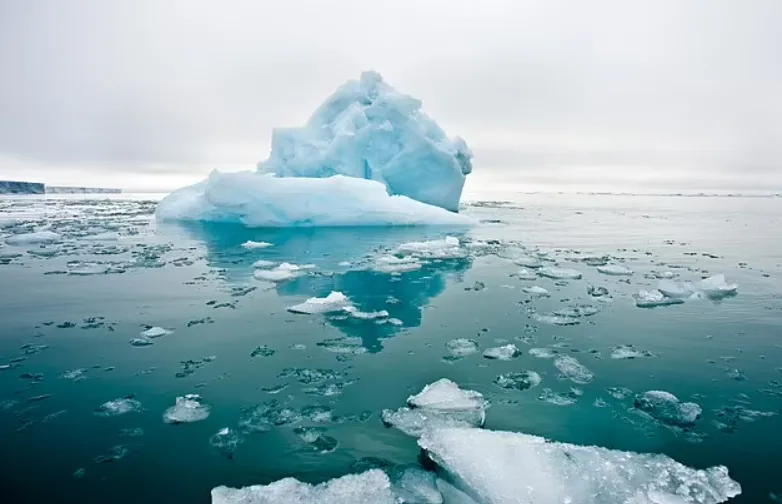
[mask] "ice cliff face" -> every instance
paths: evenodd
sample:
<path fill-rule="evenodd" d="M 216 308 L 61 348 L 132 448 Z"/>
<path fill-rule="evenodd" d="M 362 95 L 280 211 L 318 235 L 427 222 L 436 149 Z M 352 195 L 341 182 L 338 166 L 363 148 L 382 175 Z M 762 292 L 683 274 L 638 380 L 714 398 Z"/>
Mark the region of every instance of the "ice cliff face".
<path fill-rule="evenodd" d="M 364 72 L 359 81 L 350 81 L 342 86 L 319 107 L 304 127 L 273 130 L 271 158 L 259 164 L 256 172 L 226 173 L 213 172 L 208 179 L 198 184 L 175 191 L 158 204 L 156 216 L 161 220 L 235 222 L 249 227 L 348 226 L 373 225 L 469 224 L 470 220 L 456 214 L 465 179 L 472 169 L 472 154 L 462 138 L 449 139 L 435 121 L 421 111 L 421 101 L 394 90 L 376 72 Z"/>
<path fill-rule="evenodd" d="M 13 181 L 0 181 L 0 194 L 44 194 L 44 185 L 40 183 L 21 182 Z"/>
<path fill-rule="evenodd" d="M 339 174 L 351 177 L 376 180 L 385 184 L 390 194 L 404 195 L 421 202 L 457 211 L 465 179 L 472 169 L 472 153 L 460 137 L 449 139 L 439 125 L 421 110 L 422 101 L 401 93 L 389 85 L 375 72 L 364 72 L 359 81 L 350 81 L 343 85 L 319 107 L 304 127 L 273 130 L 271 158 L 258 164 L 258 171 L 265 173 L 273 173 L 281 177 L 309 177 L 322 178 Z"/>

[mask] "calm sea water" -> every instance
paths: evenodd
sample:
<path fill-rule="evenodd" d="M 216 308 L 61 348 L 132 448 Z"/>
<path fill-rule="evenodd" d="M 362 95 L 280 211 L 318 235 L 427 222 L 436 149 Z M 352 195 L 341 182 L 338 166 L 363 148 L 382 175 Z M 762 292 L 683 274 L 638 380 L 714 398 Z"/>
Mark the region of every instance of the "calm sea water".
<path fill-rule="evenodd" d="M 405 242 L 444 238 L 446 231 L 435 229 L 356 229 L 269 231 L 205 225 L 154 225 L 154 202 L 142 198 L 80 199 L 1 198 L 0 225 L 4 236 L 48 228 L 63 236 L 61 244 L 0 247 L 0 463 L 3 469 L 3 502 L 208 503 L 211 488 L 267 483 L 288 476 L 316 483 L 376 464 L 414 464 L 419 452 L 414 440 L 381 424 L 380 411 L 402 406 L 407 396 L 443 376 L 491 398 L 486 427 L 541 435 L 555 440 L 643 452 L 662 452 L 694 468 L 725 464 L 745 491 L 735 502 L 772 502 L 771 493 L 782 494 L 782 419 L 782 199 L 619 196 L 517 195 L 512 201 L 470 203 L 464 211 L 482 222 L 473 229 L 450 231 L 468 245 L 466 258 L 427 262 L 420 270 L 394 275 L 371 270 L 372 258 Z M 716 272 L 739 284 L 738 295 L 717 301 L 691 299 L 681 305 L 652 309 L 637 308 L 633 294 L 656 287 L 662 273 L 693 282 Z M 633 394 L 618 400 L 605 389 L 619 386 L 633 391 L 665 390 L 700 405 L 704 413 L 692 429 L 671 429 L 633 412 Z M 266 433 L 245 433 L 233 454 L 216 449 L 209 441 L 224 426 L 237 430 L 245 409 L 273 400 L 290 414 Z M 285 308 L 335 290 L 343 292 L 364 312 L 387 310 L 396 323 L 288 313 Z M 530 255 L 581 271 L 581 280 L 521 280 L 511 259 Z M 559 375 L 551 360 L 528 354 L 533 347 L 572 355 L 595 374 L 595 381 L 577 390 Z M 513 342 L 524 354 L 510 361 L 490 361 L 477 354 L 451 360 L 445 343 L 456 338 L 471 338 L 483 349 Z M 187 393 L 199 393 L 212 412 L 205 421 L 178 425 L 164 423 L 162 413 Z M 253 262 L 260 260 L 316 265 L 303 276 L 272 287 L 253 278 Z M 544 378 L 539 387 L 509 392 L 491 383 L 500 373 L 533 369 Z M 570 326 L 547 325 L 533 316 L 588 304 L 600 310 Z M 324 454 L 297 435 L 296 426 L 319 425 L 336 448 Z M 109 400 L 133 396 L 142 409 L 117 416 L 96 415 L 96 409 Z M 635 271 L 628 278 L 602 275 L 584 258 L 604 256 Z M 128 342 L 153 325 L 173 331 L 141 348 Z M 611 359 L 613 349 L 628 344 L 648 355 L 634 359 Z M 587 293 L 587 285 L 606 287 L 612 299 L 599 301 Z M 538 284 L 551 292 L 551 297 L 535 298 L 521 289 Z M 270 242 L 273 247 L 247 250 L 240 245 L 248 240 Z M 322 382 L 303 370 L 321 370 Z"/>

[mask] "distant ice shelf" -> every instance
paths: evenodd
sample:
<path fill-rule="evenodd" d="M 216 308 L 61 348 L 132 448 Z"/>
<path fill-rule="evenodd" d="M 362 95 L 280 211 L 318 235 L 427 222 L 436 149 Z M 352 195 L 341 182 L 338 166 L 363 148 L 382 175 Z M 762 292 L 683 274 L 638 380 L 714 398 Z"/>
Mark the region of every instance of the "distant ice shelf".
<path fill-rule="evenodd" d="M 76 187 L 49 186 L 41 183 L 16 181 L 0 181 L 0 194 L 100 194 L 109 193 L 114 194 L 121 193 L 121 189 L 110 188 Z"/>
<path fill-rule="evenodd" d="M 421 101 L 398 91 L 389 85 L 376 72 L 364 72 L 359 80 L 350 81 L 338 88 L 315 112 L 305 126 L 298 128 L 280 128 L 273 131 L 270 158 L 258 164 L 256 171 L 233 173 L 214 172 L 203 182 L 175 191 L 159 203 L 155 214 L 159 220 L 232 222 L 254 227 L 384 226 L 391 225 L 467 225 L 470 220 L 456 214 L 466 177 L 472 170 L 472 153 L 460 137 L 449 138 L 438 124 L 421 110 Z"/>

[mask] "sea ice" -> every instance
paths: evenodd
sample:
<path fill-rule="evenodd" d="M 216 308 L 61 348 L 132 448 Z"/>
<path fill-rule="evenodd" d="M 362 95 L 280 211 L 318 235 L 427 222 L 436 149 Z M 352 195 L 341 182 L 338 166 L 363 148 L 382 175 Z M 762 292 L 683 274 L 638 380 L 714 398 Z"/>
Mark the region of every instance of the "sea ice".
<path fill-rule="evenodd" d="M 537 276 L 532 272 L 527 269 L 522 269 L 513 275 L 520 280 L 527 281 L 533 281 L 537 279 Z"/>
<path fill-rule="evenodd" d="M 437 486 L 437 478 L 435 474 L 418 467 L 407 467 L 402 469 L 396 470 L 391 473 L 392 490 L 401 504 L 443 504 L 443 497 Z"/>
<path fill-rule="evenodd" d="M 51 231 L 41 231 L 29 233 L 18 234 L 8 237 L 5 241 L 7 245 L 16 246 L 43 245 L 44 244 L 58 243 L 62 239 L 60 235 Z"/>
<path fill-rule="evenodd" d="M 683 403 L 674 395 L 665 391 L 648 391 L 635 398 L 634 408 L 647 414 L 656 420 L 664 424 L 676 427 L 690 427 L 700 418 L 702 411 L 699 405 L 691 402 Z"/>
<path fill-rule="evenodd" d="M 718 466 L 703 470 L 691 469 L 662 454 L 640 454 L 597 447 L 552 442 L 540 437 L 517 433 L 468 428 L 452 428 L 428 431 L 419 439 L 418 444 L 458 488 L 477 502 L 487 504 L 719 504 L 741 493 L 740 485 L 729 477 L 727 467 Z"/>
<path fill-rule="evenodd" d="M 132 398 L 119 398 L 105 403 L 95 409 L 94 414 L 98 416 L 106 417 L 122 415 L 133 412 L 138 412 L 142 410 L 142 406 L 140 402 Z"/>
<path fill-rule="evenodd" d="M 577 325 L 580 323 L 579 319 L 571 316 L 565 316 L 554 314 L 547 314 L 534 313 L 530 316 L 534 320 L 541 323 L 550 325 L 567 326 Z"/>
<path fill-rule="evenodd" d="M 523 292 L 536 296 L 541 297 L 550 297 L 550 292 L 546 289 L 540 286 L 535 285 L 535 286 L 528 287 L 522 288 Z"/>
<path fill-rule="evenodd" d="M 489 359 L 504 360 L 511 360 L 519 356 L 521 352 L 519 350 L 514 344 L 509 344 L 501 346 L 486 349 L 483 353 L 484 357 Z"/>
<path fill-rule="evenodd" d="M 306 484 L 290 477 L 267 485 L 250 486 L 239 489 L 234 489 L 222 486 L 214 488 L 211 493 L 212 504 L 368 504 L 397 504 L 388 476 L 378 468 L 359 474 L 352 474 L 317 485 Z"/>
<path fill-rule="evenodd" d="M 341 311 L 348 307 L 352 307 L 352 302 L 342 293 L 337 291 L 333 291 L 324 298 L 312 297 L 304 302 L 287 308 L 289 312 L 300 314 L 319 314 L 336 312 Z"/>
<path fill-rule="evenodd" d="M 606 265 L 604 266 L 598 266 L 597 271 L 603 274 L 613 276 L 628 276 L 633 274 L 633 271 L 621 265 Z"/>
<path fill-rule="evenodd" d="M 141 347 L 150 346 L 154 344 L 154 343 L 150 338 L 146 337 L 136 337 L 138 338 L 133 338 L 129 340 L 130 345 L 136 347 Z"/>
<path fill-rule="evenodd" d="M 263 241 L 259 242 L 249 240 L 241 244 L 242 248 L 251 249 L 261 249 L 271 247 L 274 245 L 272 243 L 264 242 Z"/>
<path fill-rule="evenodd" d="M 477 353 L 479 349 L 478 343 L 474 340 L 466 338 L 459 338 L 448 341 L 446 347 L 452 359 L 459 359 Z"/>
<path fill-rule="evenodd" d="M 466 257 L 466 252 L 460 246 L 460 242 L 458 238 L 452 236 L 448 236 L 443 239 L 417 242 L 411 242 L 402 244 L 397 247 L 397 252 L 406 256 L 411 256 L 416 258 L 431 259 L 457 259 Z"/>
<path fill-rule="evenodd" d="M 659 282 L 657 290 L 667 297 L 677 299 L 686 299 L 697 295 L 697 289 L 691 282 L 677 282 L 670 280 L 664 279 Z"/>
<path fill-rule="evenodd" d="M 528 256 L 521 256 L 513 258 L 513 263 L 521 267 L 534 269 L 541 268 L 542 264 L 540 260 L 534 257 Z"/>
<path fill-rule="evenodd" d="M 205 420 L 210 414 L 210 406 L 202 403 L 201 397 L 197 394 L 188 394 L 183 397 L 177 397 L 175 405 L 169 408 L 164 412 L 163 417 L 164 422 L 173 424 L 190 423 Z"/>
<path fill-rule="evenodd" d="M 564 377 L 577 384 L 587 384 L 593 381 L 595 377 L 593 373 L 571 356 L 561 355 L 554 358 L 554 365 Z"/>
<path fill-rule="evenodd" d="M 685 302 L 681 299 L 673 297 L 668 297 L 658 290 L 648 291 L 642 290 L 635 295 L 636 301 L 636 306 L 642 308 L 652 308 L 680 304 Z"/>
<path fill-rule="evenodd" d="M 543 267 L 538 270 L 538 275 L 549 278 L 554 279 L 576 280 L 581 278 L 582 274 L 578 271 L 573 269 L 552 267 Z"/>
<path fill-rule="evenodd" d="M 574 388 L 569 391 L 564 393 L 551 391 L 553 390 L 546 388 L 544 388 L 537 400 L 558 406 L 570 406 L 576 403 L 583 393 L 580 389 Z"/>
<path fill-rule="evenodd" d="M 719 274 L 707 278 L 698 283 L 697 286 L 700 292 L 706 297 L 710 299 L 718 299 L 735 295 L 738 289 L 738 285 L 734 283 L 727 283 L 724 274 Z"/>
<path fill-rule="evenodd" d="M 172 333 L 172 331 L 164 329 L 165 328 L 155 326 L 148 329 L 140 333 L 141 336 L 147 338 L 158 338 Z"/>
<path fill-rule="evenodd" d="M 486 402 L 482 394 L 478 392 L 459 388 L 457 384 L 447 379 L 441 379 L 428 385 L 418 394 L 409 397 L 407 401 L 408 407 L 401 408 L 395 411 L 385 409 L 382 414 L 382 419 L 385 424 L 392 426 L 411 436 L 418 436 L 427 429 L 454 426 L 482 426 L 485 420 Z"/>
<path fill-rule="evenodd" d="M 227 173 L 213 172 L 206 181 L 176 191 L 157 204 L 157 219 L 236 222 L 252 227 L 391 225 L 434 224 L 463 225 L 472 221 L 448 211 L 457 211 L 465 177 L 472 171 L 472 153 L 461 138 L 448 139 L 442 129 L 422 111 L 420 100 L 399 93 L 374 72 L 364 72 L 359 81 L 351 81 L 339 88 L 314 114 L 305 127 L 273 130 L 271 158 L 259 164 L 256 172 Z"/>
<path fill-rule="evenodd" d="M 239 445 L 244 439 L 232 429 L 228 428 L 223 428 L 211 437 L 209 441 L 210 446 L 222 455 L 229 459 L 232 459 Z"/>
<path fill-rule="evenodd" d="M 506 389 L 525 390 L 537 386 L 541 383 L 542 379 L 538 373 L 533 371 L 522 371 L 520 372 L 510 372 L 497 376 L 493 382 L 496 385 L 501 388 Z"/>
<path fill-rule="evenodd" d="M 610 357 L 613 359 L 623 360 L 621 359 L 632 359 L 648 357 L 656 357 L 656 355 L 650 351 L 642 350 L 637 349 L 631 345 L 621 345 L 612 349 Z"/>
<path fill-rule="evenodd" d="M 277 263 L 273 261 L 265 260 L 261 259 L 254 262 L 252 266 L 254 268 L 262 269 L 266 269 L 274 267 Z"/>
<path fill-rule="evenodd" d="M 391 255 L 387 255 L 376 258 L 371 268 L 374 271 L 382 273 L 397 274 L 419 270 L 423 265 L 416 257 L 399 257 Z"/>
<path fill-rule="evenodd" d="M 303 275 L 307 269 L 311 269 L 313 268 L 309 265 L 300 266 L 298 265 L 285 262 L 271 269 L 257 269 L 253 272 L 253 276 L 258 280 L 277 283 L 284 282 Z"/>

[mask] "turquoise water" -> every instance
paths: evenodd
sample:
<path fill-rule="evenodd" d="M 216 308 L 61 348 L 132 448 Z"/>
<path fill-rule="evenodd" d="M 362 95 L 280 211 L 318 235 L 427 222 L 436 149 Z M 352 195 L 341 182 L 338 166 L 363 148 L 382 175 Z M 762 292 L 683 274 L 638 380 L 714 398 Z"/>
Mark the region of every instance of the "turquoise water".
<path fill-rule="evenodd" d="M 0 225 L 5 236 L 46 228 L 63 235 L 62 244 L 0 247 L 0 367 L 0 458 L 4 472 L 4 502 L 78 502 L 82 503 L 209 502 L 210 488 L 267 483 L 288 476 L 316 483 L 385 461 L 386 465 L 416 463 L 419 451 L 414 440 L 380 422 L 382 409 L 402 407 L 408 395 L 444 376 L 491 399 L 485 427 L 540 435 L 559 441 L 645 452 L 662 452 L 692 467 L 726 464 L 745 492 L 735 502 L 771 502 L 770 493 L 780 494 L 782 370 L 782 198 L 517 195 L 512 202 L 476 202 L 463 210 L 481 222 L 470 230 L 406 229 L 358 229 L 270 231 L 203 225 L 154 225 L 154 202 L 141 199 L 9 198 L 0 200 Z M 634 293 L 657 286 L 656 272 L 694 281 L 720 272 L 739 285 L 738 296 L 717 300 L 700 299 L 652 310 L 635 307 Z M 394 275 L 371 270 L 377 256 L 406 242 L 443 238 L 447 233 L 461 238 L 465 257 L 427 262 L 418 270 Z M 701 406 L 703 413 L 693 429 L 673 429 L 633 410 L 633 394 L 618 400 L 605 389 L 624 386 L 634 393 L 662 389 Z M 296 414 L 264 433 L 245 433 L 234 454 L 217 451 L 209 439 L 224 426 L 237 430 L 243 409 L 274 400 Z M 321 315 L 294 315 L 285 308 L 333 290 L 344 292 L 363 312 L 387 310 L 394 323 Z M 519 280 L 513 258 L 531 254 L 582 272 L 581 280 Z M 576 385 L 560 378 L 552 360 L 529 355 L 530 348 L 547 348 L 574 356 L 596 375 L 589 385 Z M 524 353 L 512 361 L 490 361 L 477 354 L 449 360 L 446 343 L 456 338 L 474 339 L 481 350 L 512 342 Z M 212 410 L 206 421 L 179 425 L 163 423 L 162 413 L 186 393 L 199 393 Z M 252 263 L 260 259 L 315 265 L 301 276 L 275 286 L 254 279 Z M 502 389 L 491 383 L 500 373 L 533 369 L 543 377 L 540 386 L 519 392 Z M 585 304 L 600 310 L 570 326 L 547 325 L 533 315 Z M 321 426 L 336 448 L 324 454 L 297 436 L 296 426 Z M 94 414 L 101 403 L 132 395 L 143 409 L 110 418 Z M 635 271 L 629 278 L 602 275 L 583 258 L 605 255 Z M 153 325 L 174 331 L 141 348 L 128 342 Z M 285 368 L 334 371 L 324 382 L 303 383 Z M 627 360 L 610 358 L 613 348 L 630 344 L 650 356 Z M 600 301 L 587 294 L 587 285 L 606 287 L 612 299 Z M 540 299 L 521 291 L 532 284 L 545 287 L 552 295 Z M 271 242 L 273 247 L 247 250 L 240 245 L 248 240 Z M 323 423 L 310 414 L 315 404 L 332 413 Z M 569 406 L 545 401 L 556 393 L 569 394 Z"/>

